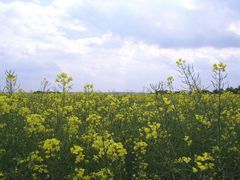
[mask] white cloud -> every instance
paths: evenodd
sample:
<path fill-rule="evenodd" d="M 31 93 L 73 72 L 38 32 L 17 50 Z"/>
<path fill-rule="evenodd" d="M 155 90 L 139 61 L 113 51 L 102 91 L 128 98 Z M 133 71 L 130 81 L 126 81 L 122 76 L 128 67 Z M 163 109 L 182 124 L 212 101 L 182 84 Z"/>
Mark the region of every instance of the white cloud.
<path fill-rule="evenodd" d="M 76 31 L 83 32 L 87 30 L 86 27 L 84 27 L 78 19 L 73 19 L 75 20 L 69 21 L 61 22 L 61 27 L 64 27 L 66 29 Z"/>
<path fill-rule="evenodd" d="M 82 5 L 82 0 L 53 0 L 53 1 L 50 6 L 51 6 L 57 10 L 59 12 L 61 12 L 61 14 L 65 14 L 66 15 L 65 13 L 73 7 Z"/>
<path fill-rule="evenodd" d="M 240 36 L 240 21 L 236 21 L 238 22 L 234 22 L 230 24 L 227 30 L 239 36 Z"/>
<path fill-rule="evenodd" d="M 21 2 L 18 1 L 7 4 L 5 3 L 0 3 L 0 8 L 1 6 L 0 13 L 1 11 L 0 17 L 3 23 L 0 25 L 9 29 L 9 31 L 14 31 L 14 35 L 17 35 L 26 38 L 26 39 L 39 37 L 45 39 L 49 37 L 55 36 L 64 36 L 65 32 L 61 30 L 61 28 L 78 31 L 86 31 L 86 28 L 79 20 L 70 18 L 66 16 L 65 11 L 61 9 L 62 7 L 55 6 L 52 4 L 45 6 L 37 3 L 25 2 Z M 64 4 L 64 8 L 69 7 Z M 59 4 L 61 4 L 62 1 L 59 1 Z M 72 6 L 75 3 L 72 1 Z M 68 2 L 67 0 L 62 2 Z M 6 29 L 4 30 L 6 33 Z"/>
<path fill-rule="evenodd" d="M 195 0 L 179 0 L 179 1 L 183 7 L 190 10 L 194 10 L 198 8 L 197 7 L 195 3 Z"/>

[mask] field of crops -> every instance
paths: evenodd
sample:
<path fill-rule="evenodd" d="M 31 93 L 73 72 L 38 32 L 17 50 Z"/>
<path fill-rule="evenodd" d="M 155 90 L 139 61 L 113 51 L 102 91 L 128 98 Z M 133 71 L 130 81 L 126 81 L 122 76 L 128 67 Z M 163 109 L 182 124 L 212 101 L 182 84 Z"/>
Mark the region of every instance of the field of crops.
<path fill-rule="evenodd" d="M 199 93 L 174 93 L 170 92 L 163 94 L 127 94 L 123 95 L 98 93 L 89 92 L 72 94 L 68 93 L 58 94 L 54 93 L 28 94 L 19 92 L 10 96 L 5 94 L 0 95 L 0 174 L 2 179 L 44 179 L 48 178 L 53 179 L 143 179 L 206 179 L 224 177 L 228 179 L 240 179 L 240 94 L 222 93 L 219 100 L 219 94 Z"/>
<path fill-rule="evenodd" d="M 47 89 L 49 81 L 45 80 L 43 90 L 37 93 L 26 93 L 17 90 L 17 77 L 13 71 L 7 71 L 5 93 L 0 94 L 0 179 L 7 179 L 147 179 L 240 179 L 240 94 L 223 91 L 226 65 L 222 63 L 213 65 L 213 85 L 216 89 L 215 93 L 207 92 L 200 88 L 200 79 L 192 67 L 180 59 L 177 63 L 178 69 L 183 78 L 182 82 L 188 86 L 188 91 L 173 92 L 173 77 L 168 77 L 164 92 L 162 84 L 150 85 L 154 93 L 138 94 L 125 94 L 95 93 L 93 85 L 87 84 L 83 93 L 70 93 L 72 78 L 65 73 L 59 74 L 56 79 L 61 92 L 50 93 Z"/>

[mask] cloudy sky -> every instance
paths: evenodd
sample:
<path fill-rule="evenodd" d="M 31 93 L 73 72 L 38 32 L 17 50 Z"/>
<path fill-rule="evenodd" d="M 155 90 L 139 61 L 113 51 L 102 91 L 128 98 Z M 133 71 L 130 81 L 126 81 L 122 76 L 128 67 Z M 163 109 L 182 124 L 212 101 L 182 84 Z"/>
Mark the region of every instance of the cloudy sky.
<path fill-rule="evenodd" d="M 194 65 L 197 71 L 201 73 L 201 78 L 205 85 L 210 85 L 212 65 L 220 60 L 227 64 L 229 85 L 236 86 L 240 84 L 240 0 L 235 0 L 0 0 L 0 88 L 2 89 L 4 82 L 4 73 L 6 69 L 13 69 L 17 73 L 19 82 L 24 90 L 38 90 L 41 80 L 46 76 L 55 87 L 54 79 L 58 73 L 65 72 L 72 76 L 75 91 L 83 89 L 84 84 L 89 83 L 94 84 L 97 90 L 106 91 L 141 91 L 151 83 L 155 83 L 164 80 L 170 75 L 174 76 L 176 88 L 179 84 L 179 78 L 176 69 L 176 59 L 181 58 Z"/>

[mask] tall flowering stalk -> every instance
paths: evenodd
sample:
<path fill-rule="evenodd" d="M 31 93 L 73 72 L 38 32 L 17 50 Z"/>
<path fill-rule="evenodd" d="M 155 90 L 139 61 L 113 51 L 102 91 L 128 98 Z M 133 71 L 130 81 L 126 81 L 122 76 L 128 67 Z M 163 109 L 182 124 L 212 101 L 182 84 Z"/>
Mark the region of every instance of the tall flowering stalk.
<path fill-rule="evenodd" d="M 5 79 L 6 83 L 4 89 L 9 95 L 11 95 L 16 91 L 19 89 L 20 85 L 18 85 L 17 80 L 17 76 L 14 71 L 10 70 L 7 70 L 5 73 L 6 77 Z"/>
<path fill-rule="evenodd" d="M 220 174 L 221 172 L 223 167 L 221 157 L 222 159 L 221 151 L 222 147 L 221 138 L 222 122 L 221 116 L 222 108 L 222 104 L 221 95 L 223 90 L 226 83 L 225 80 L 227 76 L 227 75 L 225 72 L 226 68 L 226 64 L 219 62 L 218 64 L 214 64 L 213 67 L 213 73 L 212 77 L 213 77 L 212 83 L 213 87 L 217 90 L 218 96 L 218 103 L 217 114 L 218 112 L 217 119 L 217 136 L 218 134 L 217 140 L 217 144 L 219 148 L 219 165 L 220 163 L 219 169 Z"/>
<path fill-rule="evenodd" d="M 73 77 L 69 77 L 66 73 L 62 73 L 58 75 L 57 76 L 57 77 L 55 81 L 57 82 L 59 87 L 61 88 L 63 96 L 62 97 L 62 103 L 64 107 L 66 94 L 70 90 L 72 89 L 72 85 L 70 84 L 73 79 L 71 78 Z"/>

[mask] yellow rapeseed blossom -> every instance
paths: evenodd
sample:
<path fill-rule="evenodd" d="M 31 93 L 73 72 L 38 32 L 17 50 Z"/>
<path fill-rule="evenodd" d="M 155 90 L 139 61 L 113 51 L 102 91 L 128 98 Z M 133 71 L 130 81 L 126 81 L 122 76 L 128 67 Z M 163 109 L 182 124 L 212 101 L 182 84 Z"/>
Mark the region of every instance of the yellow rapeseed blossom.
<path fill-rule="evenodd" d="M 170 105 L 171 103 L 170 99 L 166 98 L 168 97 L 163 97 L 163 101 L 166 105 Z"/>
<path fill-rule="evenodd" d="M 67 124 L 65 128 L 65 131 L 69 134 L 69 138 L 71 139 L 75 137 L 76 137 L 77 133 L 78 135 L 79 128 L 82 122 L 81 121 L 77 116 L 71 116 L 67 118 Z"/>
<path fill-rule="evenodd" d="M 96 124 L 100 123 L 101 119 L 102 119 L 101 116 L 100 116 L 96 114 L 90 114 L 87 119 L 87 123 L 88 122 L 91 124 Z"/>
<path fill-rule="evenodd" d="M 93 172 L 91 175 L 91 179 L 96 179 L 107 180 L 112 179 L 113 175 L 113 174 L 109 168 L 105 168 L 101 169 L 101 170 L 97 172 Z"/>
<path fill-rule="evenodd" d="M 171 86 L 174 80 L 173 76 L 169 76 L 167 79 L 167 85 L 170 86 Z"/>
<path fill-rule="evenodd" d="M 101 157 L 105 155 L 109 158 L 114 161 L 119 159 L 124 160 L 125 157 L 127 153 L 126 149 L 123 147 L 122 143 L 118 142 L 118 143 L 114 141 L 111 137 L 107 137 L 97 136 L 92 145 L 92 147 L 98 150 L 99 152 L 99 153 L 97 157 L 95 155 L 95 158 L 97 161 L 98 157 Z"/>
<path fill-rule="evenodd" d="M 189 157 L 184 156 L 177 159 L 178 164 L 179 163 L 184 163 L 188 164 L 191 160 L 191 158 Z"/>
<path fill-rule="evenodd" d="M 65 106 L 63 109 L 63 115 L 66 116 L 70 116 L 74 114 L 74 110 L 73 112 L 74 108 L 71 106 Z"/>
<path fill-rule="evenodd" d="M 214 169 L 214 162 L 213 164 L 214 159 L 210 154 L 210 153 L 205 152 L 201 155 L 195 155 L 194 160 L 194 161 L 196 165 L 196 167 L 192 168 L 193 172 L 204 171 Z"/>
<path fill-rule="evenodd" d="M 6 123 L 0 123 L 0 129 L 1 129 L 7 126 Z"/>
<path fill-rule="evenodd" d="M 26 120 L 27 125 L 26 127 L 26 131 L 31 134 L 44 133 L 46 132 L 46 129 L 44 125 L 45 120 L 41 115 L 37 114 L 32 114 L 28 116 Z"/>
<path fill-rule="evenodd" d="M 107 150 L 107 152 L 106 152 L 109 157 L 113 160 L 121 159 L 123 160 L 127 154 L 127 152 L 125 148 L 123 147 L 122 143 L 117 143 L 112 141 L 112 143 L 110 140 Z"/>
<path fill-rule="evenodd" d="M 123 114 L 117 114 L 115 117 L 116 120 L 120 121 L 124 121 L 124 119 L 125 119 Z"/>
<path fill-rule="evenodd" d="M 149 122 L 148 127 L 144 127 L 139 129 L 141 135 L 146 137 L 146 139 L 156 139 L 158 136 L 158 131 L 160 128 L 160 123 L 152 122 L 154 123 L 150 123 Z"/>
<path fill-rule="evenodd" d="M 19 113 L 18 111 L 19 115 L 21 115 L 22 117 L 26 117 L 31 114 L 31 112 L 29 108 L 27 107 L 22 107 L 19 109 Z"/>
<path fill-rule="evenodd" d="M 146 142 L 142 141 L 137 141 L 139 142 L 134 142 L 134 146 L 133 150 L 134 148 L 134 153 L 136 153 L 136 155 L 145 155 L 146 153 L 147 148 L 148 144 Z"/>
<path fill-rule="evenodd" d="M 186 136 L 182 139 L 186 142 L 187 146 L 191 146 L 192 142 L 191 138 L 188 136 Z"/>
<path fill-rule="evenodd" d="M 211 127 L 211 122 L 207 119 L 200 115 L 195 115 L 196 120 L 206 127 L 209 128 Z"/>
<path fill-rule="evenodd" d="M 44 159 L 40 156 L 39 155 L 39 151 L 34 151 L 30 153 L 27 159 L 29 162 L 42 162 L 43 160 Z"/>
<path fill-rule="evenodd" d="M 179 66 L 185 64 L 186 61 L 181 59 L 180 57 L 176 62 L 177 65 Z"/>
<path fill-rule="evenodd" d="M 5 174 L 4 173 L 0 171 L 0 178 L 3 179 L 4 179 Z"/>
<path fill-rule="evenodd" d="M 85 171 L 85 169 L 81 168 L 75 168 L 75 172 L 73 178 L 73 180 L 87 180 L 91 178 L 89 177 L 84 175 Z"/>
<path fill-rule="evenodd" d="M 51 157 L 55 157 L 58 152 L 60 151 L 60 141 L 58 139 L 54 138 L 50 139 L 47 139 L 43 142 L 42 149 L 44 149 L 45 153 L 45 156 L 47 159 Z"/>
<path fill-rule="evenodd" d="M 45 174 L 47 175 L 46 178 L 48 175 L 48 171 L 49 172 L 47 168 L 47 165 L 43 164 L 43 160 L 44 161 L 42 157 L 40 156 L 40 152 L 38 151 L 34 151 L 30 153 L 25 161 L 24 160 L 20 162 L 22 163 L 26 162 L 28 164 L 28 168 L 32 170 L 33 172 L 32 177 L 36 179 L 37 179 L 38 175 Z"/>
<path fill-rule="evenodd" d="M 219 64 L 214 64 L 213 67 L 213 71 L 219 71 L 219 70 L 223 72 L 225 72 L 226 67 L 227 65 L 222 62 L 217 63 Z"/>
<path fill-rule="evenodd" d="M 194 167 L 192 167 L 192 169 L 193 173 L 197 173 L 198 171 L 198 169 Z"/>
<path fill-rule="evenodd" d="M 84 159 L 83 148 L 82 147 L 78 145 L 74 145 L 74 146 L 70 148 L 71 153 L 75 155 L 76 155 L 75 163 L 79 163 L 80 162 Z"/>
<path fill-rule="evenodd" d="M 10 106 L 7 101 L 8 101 L 7 97 L 5 96 L 0 96 L 0 116 L 10 112 L 11 107 Z"/>

